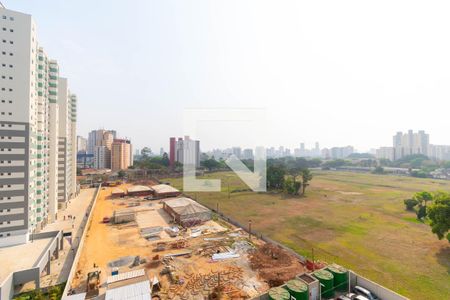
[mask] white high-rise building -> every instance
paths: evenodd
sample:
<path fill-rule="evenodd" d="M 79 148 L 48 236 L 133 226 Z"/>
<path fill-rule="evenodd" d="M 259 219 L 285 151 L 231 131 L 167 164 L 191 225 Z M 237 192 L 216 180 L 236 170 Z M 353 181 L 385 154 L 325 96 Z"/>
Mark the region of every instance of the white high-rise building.
<path fill-rule="evenodd" d="M 38 42 L 36 25 L 30 15 L 6 9 L 0 6 L 0 123 L 0 247 L 28 242 L 30 233 L 38 232 L 49 222 L 54 221 L 57 217 L 58 188 L 60 179 L 58 175 L 58 144 L 61 112 L 58 102 L 58 66 L 56 62 L 49 59 Z M 75 118 L 70 132 L 75 132 Z M 77 107 L 71 106 L 71 114 L 75 112 Z M 74 184 L 75 177 L 70 177 L 71 183 Z M 71 148 L 66 150 L 72 155 Z M 73 168 L 70 173 L 76 172 Z"/>
<path fill-rule="evenodd" d="M 416 133 L 410 130 L 406 133 L 398 132 L 393 138 L 393 147 L 395 150 L 395 160 L 400 159 L 406 156 L 410 155 L 419 154 L 428 155 L 429 141 L 429 135 L 424 132 L 426 131 L 421 130 Z"/>
<path fill-rule="evenodd" d="M 75 196 L 76 192 L 76 108 L 76 96 L 70 92 L 66 78 L 58 77 L 58 84 L 57 101 L 59 108 L 59 121 L 58 144 L 58 203 L 60 208 L 65 208 L 68 201 Z"/>
<path fill-rule="evenodd" d="M 87 139 L 81 136 L 77 136 L 77 152 L 81 153 L 85 153 L 87 150 Z"/>

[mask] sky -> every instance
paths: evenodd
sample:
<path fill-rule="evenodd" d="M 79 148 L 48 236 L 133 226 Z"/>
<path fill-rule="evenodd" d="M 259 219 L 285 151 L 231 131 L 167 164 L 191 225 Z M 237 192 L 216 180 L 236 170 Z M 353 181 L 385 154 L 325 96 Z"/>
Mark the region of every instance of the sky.
<path fill-rule="evenodd" d="M 195 137 L 200 139 L 202 149 L 223 148 L 239 145 L 245 147 L 250 140 L 269 146 L 298 147 L 302 141 L 310 148 L 317 140 L 322 147 L 353 145 L 360 151 L 391 145 L 394 132 L 421 129 L 428 131 L 432 144 L 450 144 L 450 70 L 450 1 L 274 1 L 220 0 L 216 1 L 82 0 L 1 0 L 7 8 L 33 15 L 38 27 L 39 40 L 50 56 L 58 60 L 62 76 L 67 77 L 72 91 L 78 95 L 78 134 L 85 136 L 94 128 L 116 129 L 120 136 L 131 138 L 135 148 L 150 146 L 156 153 L 163 146 L 167 152 L 169 136 L 183 136 L 186 110 L 264 110 L 264 130 L 253 131 L 243 125 L 227 122 L 215 127 L 213 123 L 204 124 Z"/>

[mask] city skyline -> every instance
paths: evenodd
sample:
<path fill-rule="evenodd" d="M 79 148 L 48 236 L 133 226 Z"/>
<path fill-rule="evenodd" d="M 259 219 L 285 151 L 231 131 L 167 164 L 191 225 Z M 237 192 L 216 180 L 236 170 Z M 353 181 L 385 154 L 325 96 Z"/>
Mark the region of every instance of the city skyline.
<path fill-rule="evenodd" d="M 80 107 L 79 133 L 85 137 L 91 128 L 119 128 L 123 136 L 130 136 L 138 149 L 148 145 L 155 150 L 166 146 L 167 136 L 184 136 L 179 120 L 185 108 L 200 107 L 263 107 L 268 111 L 268 144 L 294 148 L 297 143 L 277 133 L 286 131 L 310 146 L 317 140 L 325 147 L 352 145 L 361 152 L 389 143 L 392 131 L 422 128 L 432 134 L 434 144 L 449 144 L 446 130 L 450 125 L 444 109 L 434 109 L 444 106 L 450 94 L 446 84 L 450 75 L 442 70 L 450 68 L 449 42 L 441 38 L 450 24 L 444 13 L 448 8 L 449 3 L 442 3 L 433 8 L 402 1 L 390 4 L 390 11 L 377 10 L 375 14 L 363 17 L 352 14 L 348 4 L 330 3 L 316 20 L 309 15 L 321 9 L 316 3 L 302 4 L 288 2 L 282 6 L 273 6 L 268 2 L 258 1 L 258 14 L 252 13 L 255 1 L 244 5 L 232 1 L 225 3 L 180 4 L 176 10 L 171 2 L 138 1 L 140 9 L 109 1 L 65 3 L 46 1 L 32 2 L 20 0 L 2 2 L 9 8 L 26 12 L 40 20 L 39 33 L 50 52 L 65 66 L 63 75 L 71 78 L 71 84 L 85 102 Z M 211 141 L 199 136 L 206 150 L 216 142 L 221 148 L 241 143 L 229 134 L 219 141 Z M 152 124 L 158 124 L 159 130 L 141 130 Z M 235 19 L 235 26 L 227 26 L 230 18 Z M 387 40 L 393 46 L 380 48 Z M 90 111 L 97 111 L 97 118 L 92 118 Z M 406 6 L 411 14 L 401 14 Z M 359 3 L 369 11 L 370 5 Z M 165 28 L 165 35 L 161 34 L 159 28 Z M 275 19 L 273 23 L 267 24 L 267 19 Z M 83 16 L 83 23 L 79 24 L 79 16 Z M 119 48 L 117 36 L 122 37 Z M 399 114 L 404 108 L 408 114 Z"/>

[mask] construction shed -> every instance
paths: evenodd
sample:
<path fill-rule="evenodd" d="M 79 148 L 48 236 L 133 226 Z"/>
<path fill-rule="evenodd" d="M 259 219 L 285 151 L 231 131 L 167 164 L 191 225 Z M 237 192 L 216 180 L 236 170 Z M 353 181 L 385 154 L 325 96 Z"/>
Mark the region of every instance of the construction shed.
<path fill-rule="evenodd" d="M 117 188 L 113 188 L 111 194 L 111 198 L 120 198 L 125 196 L 125 191 L 121 189 L 116 187 Z"/>
<path fill-rule="evenodd" d="M 169 185 L 163 184 L 158 184 L 160 185 L 156 185 L 152 186 L 154 196 L 158 198 L 162 198 L 175 197 L 179 196 L 181 193 L 179 190 Z"/>
<path fill-rule="evenodd" d="M 183 226 L 187 227 L 201 223 L 207 221 L 211 219 L 211 211 L 207 208 L 193 200 L 185 197 L 176 198 L 164 201 L 163 206 L 164 210 L 178 223 Z"/>
<path fill-rule="evenodd" d="M 152 194 L 153 193 L 153 189 L 147 186 L 139 185 L 135 185 L 128 188 L 127 191 L 128 196 L 147 196 Z"/>
<path fill-rule="evenodd" d="M 123 209 L 125 210 L 114 211 L 113 218 L 113 223 L 116 224 L 131 222 L 135 220 L 135 213 L 133 210 L 127 209 Z"/>
<path fill-rule="evenodd" d="M 105 299 L 110 300 L 120 300 L 124 299 L 133 300 L 142 300 L 146 299 L 151 300 L 151 284 L 144 269 L 140 269 L 122 273 L 116 275 L 108 276 L 107 281 L 107 289 Z"/>

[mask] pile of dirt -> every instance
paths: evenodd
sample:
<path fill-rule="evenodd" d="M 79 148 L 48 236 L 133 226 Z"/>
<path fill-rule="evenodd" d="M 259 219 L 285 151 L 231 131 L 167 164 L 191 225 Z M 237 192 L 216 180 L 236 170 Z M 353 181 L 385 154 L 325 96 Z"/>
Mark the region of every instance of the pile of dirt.
<path fill-rule="evenodd" d="M 304 272 L 304 268 L 300 261 L 285 250 L 275 245 L 267 243 L 259 247 L 250 254 L 250 265 L 252 269 L 257 271 L 259 276 L 271 286 L 271 287 L 278 286 L 293 278 L 298 274 Z"/>

